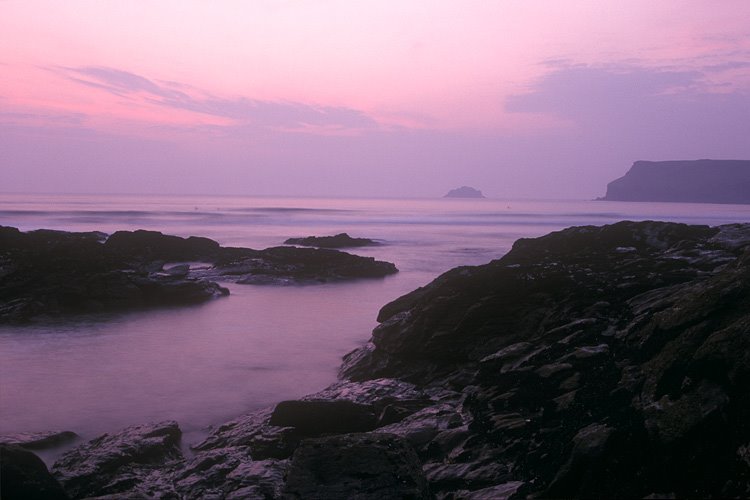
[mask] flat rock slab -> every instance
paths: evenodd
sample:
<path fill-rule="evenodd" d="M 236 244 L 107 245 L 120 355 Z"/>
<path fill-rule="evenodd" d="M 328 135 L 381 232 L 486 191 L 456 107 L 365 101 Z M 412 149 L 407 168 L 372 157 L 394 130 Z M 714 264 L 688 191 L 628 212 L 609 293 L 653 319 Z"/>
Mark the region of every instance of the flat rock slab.
<path fill-rule="evenodd" d="M 347 248 L 354 247 L 377 246 L 382 245 L 377 241 L 366 238 L 354 238 L 345 233 L 341 233 L 333 236 L 312 236 L 296 238 L 289 238 L 283 244 L 306 246 L 322 248 Z"/>
<path fill-rule="evenodd" d="M 390 498 L 429 498 L 428 486 L 416 453 L 406 440 L 392 434 L 371 433 L 367 434 L 348 434 L 305 440 L 294 453 L 287 475 L 284 497 L 311 499 L 338 498 L 377 499 Z"/>
<path fill-rule="evenodd" d="M 47 431 L 45 432 L 29 432 L 4 435 L 0 436 L 0 443 L 17 445 L 27 449 L 38 450 L 52 448 L 72 442 L 80 436 L 71 431 Z"/>
<path fill-rule="evenodd" d="M 376 424 L 376 417 L 372 406 L 344 400 L 292 400 L 279 403 L 275 408 L 270 420 L 270 425 L 285 427 L 293 427 L 299 432 L 307 436 L 314 436 L 333 433 L 365 432 L 374 429 Z"/>

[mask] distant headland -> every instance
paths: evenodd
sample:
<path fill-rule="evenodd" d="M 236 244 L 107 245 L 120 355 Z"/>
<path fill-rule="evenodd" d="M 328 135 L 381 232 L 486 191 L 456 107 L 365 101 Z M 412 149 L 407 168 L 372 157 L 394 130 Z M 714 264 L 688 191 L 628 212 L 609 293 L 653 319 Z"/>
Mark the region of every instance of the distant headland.
<path fill-rule="evenodd" d="M 702 159 L 689 161 L 636 161 L 624 176 L 608 183 L 606 195 L 599 200 L 615 201 L 693 202 L 698 203 L 750 204 L 750 160 L 718 160 Z"/>
<path fill-rule="evenodd" d="M 463 186 L 458 188 L 450 190 L 443 198 L 485 198 L 481 191 L 474 188 L 466 186 Z"/>

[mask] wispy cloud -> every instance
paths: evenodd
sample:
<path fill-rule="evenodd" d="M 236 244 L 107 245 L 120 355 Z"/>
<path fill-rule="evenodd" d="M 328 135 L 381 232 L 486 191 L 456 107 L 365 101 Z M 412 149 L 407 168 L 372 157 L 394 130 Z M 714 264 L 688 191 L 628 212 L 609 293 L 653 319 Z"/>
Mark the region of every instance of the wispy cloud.
<path fill-rule="evenodd" d="M 334 106 L 320 106 L 297 102 L 261 100 L 243 97 L 231 98 L 218 97 L 176 82 L 157 82 L 137 74 L 113 68 L 103 67 L 66 67 L 57 69 L 70 81 L 106 92 L 119 97 L 131 99 L 163 107 L 182 110 L 229 119 L 239 126 L 254 126 L 296 131 L 373 129 L 378 127 L 378 123 L 364 112 L 353 108 Z"/>
<path fill-rule="evenodd" d="M 748 153 L 747 138 L 750 134 L 750 91 L 745 88 L 718 88 L 710 72 L 695 70 L 685 71 L 639 66 L 629 63 L 620 65 L 564 65 L 553 69 L 530 87 L 527 93 L 512 96 L 506 100 L 506 110 L 517 113 L 533 113 L 550 115 L 566 123 L 571 139 L 583 138 L 597 150 L 619 150 L 633 158 L 734 157 L 746 157 Z"/>
<path fill-rule="evenodd" d="M 528 93 L 511 96 L 506 100 L 506 109 L 511 112 L 538 113 L 548 113 L 570 118 L 635 104 L 643 104 L 659 95 L 698 90 L 701 86 L 702 73 L 695 71 L 682 71 L 654 69 L 629 65 L 618 65 L 595 66 L 579 64 L 564 64 L 553 66 L 552 70 L 531 86 Z"/>
<path fill-rule="evenodd" d="M 85 121 L 85 115 L 71 112 L 65 113 L 50 113 L 38 112 L 34 113 L 26 112 L 4 111 L 0 113 L 0 124 L 16 124 L 30 126 L 37 126 L 42 125 L 47 126 L 51 125 L 70 126 L 82 126 Z"/>

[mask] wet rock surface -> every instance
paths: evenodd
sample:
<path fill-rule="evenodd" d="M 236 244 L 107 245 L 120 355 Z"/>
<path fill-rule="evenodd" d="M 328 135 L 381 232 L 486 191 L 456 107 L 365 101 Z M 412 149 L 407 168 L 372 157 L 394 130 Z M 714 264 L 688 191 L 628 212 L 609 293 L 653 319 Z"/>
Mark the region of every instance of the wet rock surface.
<path fill-rule="evenodd" d="M 506 256 L 483 266 L 458 268 L 382 308 L 371 342 L 345 358 L 341 381 L 316 394 L 248 414 L 215 428 L 186 460 L 168 443 L 158 443 L 147 461 L 128 451 L 140 445 L 104 446 L 109 437 L 82 446 L 62 458 L 52 469 L 71 497 L 104 495 L 116 491 L 130 496 L 176 498 L 368 498 L 685 497 L 745 497 L 750 495 L 750 397 L 746 391 L 750 374 L 750 225 L 711 227 L 649 222 L 624 222 L 609 226 L 572 228 L 532 240 L 520 240 Z M 140 443 L 148 431 L 135 428 L 112 442 Z M 369 430 L 355 430 L 347 424 L 363 421 Z"/>
<path fill-rule="evenodd" d="M 340 233 L 333 236 L 312 236 L 296 238 L 290 238 L 285 240 L 284 244 L 291 245 L 308 246 L 322 248 L 345 248 L 371 246 L 380 246 L 381 242 L 366 238 L 356 238 L 352 237 L 346 233 Z"/>
<path fill-rule="evenodd" d="M 193 304 L 230 294 L 228 290 L 215 281 L 229 281 L 245 284 L 297 284 L 381 277 L 398 272 L 394 264 L 331 250 L 280 247 L 263 250 L 223 247 L 213 240 L 197 237 L 182 238 L 153 231 L 119 231 L 109 236 L 99 232 L 77 233 L 47 230 L 21 232 L 15 228 L 0 226 L 0 322 L 20 322 L 68 314 L 171 305 Z"/>
<path fill-rule="evenodd" d="M 52 474 L 62 485 L 67 493 L 74 498 L 81 498 L 119 493 L 136 489 L 139 494 L 159 496 L 170 489 L 169 482 L 161 479 L 162 468 L 183 458 L 179 446 L 182 433 L 176 422 L 167 421 L 155 424 L 146 424 L 129 427 L 115 434 L 105 434 L 65 453 L 56 461 L 52 468 Z"/>
<path fill-rule="evenodd" d="M 20 446 L 27 449 L 34 450 L 39 450 L 52 448 L 73 442 L 80 437 L 72 431 L 47 431 L 45 432 L 30 432 L 0 435 L 0 444 L 10 444 Z"/>

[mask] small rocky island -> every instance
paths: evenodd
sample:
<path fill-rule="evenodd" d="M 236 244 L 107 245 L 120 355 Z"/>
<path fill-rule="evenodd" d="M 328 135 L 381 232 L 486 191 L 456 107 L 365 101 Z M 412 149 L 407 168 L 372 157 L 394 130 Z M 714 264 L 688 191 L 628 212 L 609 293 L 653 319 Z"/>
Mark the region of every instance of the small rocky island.
<path fill-rule="evenodd" d="M 699 203 L 750 204 L 750 160 L 713 160 L 703 159 L 691 161 L 636 161 L 626 175 L 608 184 L 606 195 L 600 200 L 617 201 L 686 202 Z"/>
<path fill-rule="evenodd" d="M 295 245 L 322 248 L 347 248 L 373 246 L 380 246 L 381 242 L 366 238 L 354 238 L 346 233 L 340 233 L 333 236 L 311 236 L 286 239 L 284 245 Z"/>
<path fill-rule="evenodd" d="M 0 322 L 15 322 L 65 314 L 195 303 L 226 295 L 230 292 L 216 281 L 228 281 L 243 284 L 301 284 L 381 277 L 398 272 L 394 264 L 333 250 L 279 247 L 257 250 L 246 248 L 221 247 L 216 241 L 200 237 L 183 238 L 152 231 L 119 231 L 109 236 L 99 232 L 80 233 L 46 230 L 22 232 L 15 228 L 0 226 Z"/>
<path fill-rule="evenodd" d="M 481 191 L 474 188 L 466 186 L 463 186 L 458 188 L 450 190 L 443 198 L 485 198 Z"/>
<path fill-rule="evenodd" d="M 540 238 L 519 240 L 505 257 L 481 266 L 456 268 L 382 308 L 370 343 L 345 356 L 339 382 L 318 393 L 253 412 L 219 426 L 186 457 L 179 449 L 181 431 L 175 421 L 138 425 L 86 442 L 62 456 L 47 473 L 31 453 L 17 447 L 2 455 L 4 471 L 12 471 L 16 487 L 62 489 L 71 499 L 112 495 L 122 498 L 410 498 L 464 499 L 550 497 L 619 498 L 750 497 L 750 395 L 750 223 L 714 227 L 655 222 L 623 222 L 611 225 L 568 228 Z"/>

